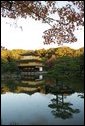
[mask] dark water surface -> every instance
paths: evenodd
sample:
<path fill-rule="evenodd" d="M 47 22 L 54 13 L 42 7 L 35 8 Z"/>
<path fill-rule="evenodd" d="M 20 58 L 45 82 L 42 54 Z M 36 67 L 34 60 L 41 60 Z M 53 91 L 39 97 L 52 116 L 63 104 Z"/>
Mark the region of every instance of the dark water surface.
<path fill-rule="evenodd" d="M 1 90 L 2 94 L 1 95 L 1 117 L 2 125 L 46 125 L 84 125 L 84 93 L 83 89 L 84 85 L 82 81 L 75 81 L 67 83 L 71 88 L 67 88 L 65 85 L 63 89 L 60 85 L 56 85 L 56 89 L 55 91 L 53 87 L 50 86 L 54 84 L 54 83 L 52 80 L 48 79 L 49 80 L 44 80 L 42 77 L 36 78 L 31 77 L 31 80 L 30 78 L 26 80 L 27 79 L 17 82 L 19 81 L 14 81 L 10 80 L 7 82 L 2 81 L 2 86 Z M 47 86 L 49 88 L 46 88 L 46 84 Z M 52 91 L 50 90 L 51 88 L 52 90 Z"/>

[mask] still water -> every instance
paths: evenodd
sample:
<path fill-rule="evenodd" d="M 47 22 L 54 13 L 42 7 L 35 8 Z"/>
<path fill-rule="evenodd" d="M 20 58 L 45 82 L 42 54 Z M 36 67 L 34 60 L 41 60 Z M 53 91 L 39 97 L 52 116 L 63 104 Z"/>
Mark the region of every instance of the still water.
<path fill-rule="evenodd" d="M 2 125 L 84 125 L 84 97 L 83 86 L 83 82 L 80 83 L 80 82 L 76 84 L 76 82 L 75 81 L 75 86 L 72 82 L 71 88 L 67 88 L 64 86 L 65 91 L 62 91 L 62 89 L 58 84 L 58 88 L 57 86 L 56 91 L 51 87 L 53 91 L 51 93 L 50 88 L 51 83 L 53 86 L 54 82 L 51 80 L 44 80 L 42 77 L 36 78 L 31 77 L 31 78 L 19 81 L 14 81 L 10 80 L 7 82 L 2 82 L 2 86 L 1 103 L 1 117 Z M 46 85 L 49 85 L 49 88 L 46 88 Z"/>

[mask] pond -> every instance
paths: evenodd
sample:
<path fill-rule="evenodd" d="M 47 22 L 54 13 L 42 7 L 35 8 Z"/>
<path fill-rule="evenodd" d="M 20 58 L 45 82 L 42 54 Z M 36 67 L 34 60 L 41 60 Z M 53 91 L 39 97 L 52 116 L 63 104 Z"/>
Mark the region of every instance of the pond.
<path fill-rule="evenodd" d="M 15 80 L 2 81 L 2 85 L 1 92 L 2 92 L 1 97 L 1 120 L 2 125 L 84 125 L 84 90 L 83 81 L 73 81 L 71 85 L 71 80 L 69 83 L 65 82 L 65 83 L 69 85 L 69 86 L 64 85 L 63 88 L 59 85 L 61 84 L 56 84 L 56 90 L 54 90 L 53 86 L 50 86 L 54 84 L 53 80 L 49 79 L 44 79 L 40 74 L 39 78 L 35 77 L 29 77 L 19 81 Z M 50 90 L 51 88 L 52 90 L 52 91 Z M 48 88 L 45 87 L 47 86 Z"/>

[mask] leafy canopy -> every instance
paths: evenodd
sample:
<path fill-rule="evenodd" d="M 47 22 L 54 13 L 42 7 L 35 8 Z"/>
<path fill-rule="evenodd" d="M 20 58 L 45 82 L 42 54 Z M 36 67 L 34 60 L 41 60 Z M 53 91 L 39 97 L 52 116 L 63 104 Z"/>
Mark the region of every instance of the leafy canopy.
<path fill-rule="evenodd" d="M 74 34 L 74 30 L 76 29 L 76 26 L 83 26 L 84 22 L 84 1 L 65 1 L 66 3 L 66 5 L 65 5 L 61 7 L 57 6 L 59 5 L 59 2 L 61 2 L 62 6 L 63 1 L 6 1 L 1 1 L 1 14 L 3 17 L 16 18 L 20 16 L 24 18 L 27 18 L 25 17 L 29 16 L 35 19 L 36 20 L 40 20 L 44 23 L 48 23 L 50 26 L 50 28 L 45 31 L 44 32 L 43 39 L 44 37 L 44 44 L 57 43 L 60 45 L 60 44 L 67 43 L 71 43 L 77 41 L 77 40 Z M 55 14 L 55 18 L 53 18 L 52 14 Z"/>

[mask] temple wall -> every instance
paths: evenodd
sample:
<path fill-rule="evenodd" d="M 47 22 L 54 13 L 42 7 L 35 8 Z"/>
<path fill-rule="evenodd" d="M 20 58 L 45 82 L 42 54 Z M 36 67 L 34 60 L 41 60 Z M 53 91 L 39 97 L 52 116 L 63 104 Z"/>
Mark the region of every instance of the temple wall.
<path fill-rule="evenodd" d="M 43 71 L 43 67 L 39 67 L 39 71 Z"/>

